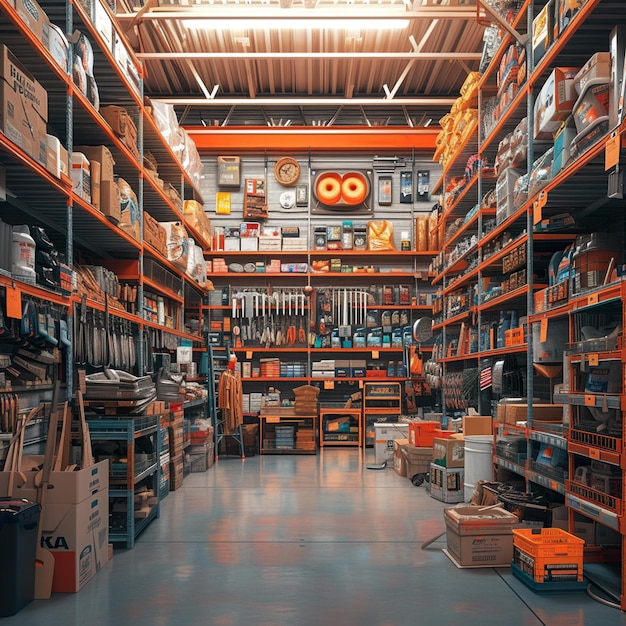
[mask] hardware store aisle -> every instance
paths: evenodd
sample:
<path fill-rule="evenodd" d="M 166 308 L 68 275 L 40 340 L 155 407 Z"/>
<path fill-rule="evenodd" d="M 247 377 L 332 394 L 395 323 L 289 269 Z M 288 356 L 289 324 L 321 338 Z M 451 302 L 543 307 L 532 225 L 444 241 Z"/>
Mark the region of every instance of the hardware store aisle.
<path fill-rule="evenodd" d="M 245 459 L 223 458 L 208 472 L 188 475 L 181 490 L 169 494 L 162 504 L 161 517 L 147 528 L 132 550 L 116 550 L 114 558 L 79 594 L 54 594 L 50 601 L 35 601 L 15 616 L 0 621 L 4 624 L 84 626 L 142 625 L 229 626 L 260 625 L 402 626 L 407 625 L 560 626 L 626 624 L 626 615 L 593 601 L 586 594 L 538 596 L 514 579 L 508 569 L 457 569 L 440 550 L 445 547 L 445 537 L 422 551 L 421 544 L 443 532 L 442 504 L 432 499 L 423 487 L 416 487 L 389 468 L 378 471 L 366 469 L 365 463 L 374 459 L 370 449 L 365 456 L 353 449 L 326 449 L 317 456 L 258 456 Z"/>

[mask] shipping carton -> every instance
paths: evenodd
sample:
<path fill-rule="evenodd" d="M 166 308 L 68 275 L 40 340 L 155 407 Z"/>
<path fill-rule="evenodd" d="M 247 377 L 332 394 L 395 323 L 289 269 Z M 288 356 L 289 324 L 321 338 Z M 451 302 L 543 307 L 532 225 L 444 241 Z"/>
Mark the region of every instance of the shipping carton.
<path fill-rule="evenodd" d="M 472 435 L 489 435 L 493 434 L 493 420 L 491 416 L 463 416 L 463 433 L 465 436 Z"/>
<path fill-rule="evenodd" d="M 447 508 L 444 513 L 448 551 L 459 566 L 464 567 L 480 567 L 509 566 L 513 558 L 513 538 L 512 529 L 519 527 L 518 518 L 513 514 L 499 507 L 495 508 L 473 507 Z"/>
<path fill-rule="evenodd" d="M 92 159 L 90 162 L 91 178 L 91 203 L 95 208 L 100 209 L 101 199 L 101 163 Z"/>
<path fill-rule="evenodd" d="M 394 471 L 400 476 L 407 477 L 407 471 L 408 467 L 407 460 L 407 453 L 408 439 L 398 439 L 394 441 L 394 454 L 393 461 Z"/>
<path fill-rule="evenodd" d="M 91 203 L 91 180 L 90 163 L 86 156 L 79 152 L 72 152 L 71 159 L 71 178 L 73 185 L 73 191 L 80 197 Z"/>
<path fill-rule="evenodd" d="M 19 16 L 29 29 L 39 41 L 43 41 L 43 34 L 44 24 L 49 24 L 49 20 L 46 14 L 35 0 L 15 0 L 15 7 Z"/>
<path fill-rule="evenodd" d="M 2 45 L 0 51 L 0 130 L 13 142 L 33 158 L 45 166 L 47 162 L 47 144 L 46 125 L 48 109 L 47 92 L 33 77 L 6 46 Z"/>
<path fill-rule="evenodd" d="M 553 139 L 553 134 L 558 131 L 562 123 L 571 113 L 577 98 L 574 80 L 579 68 L 573 67 L 557 67 L 551 73 L 537 96 L 534 107 L 534 139 Z"/>
<path fill-rule="evenodd" d="M 47 502 L 43 516 L 41 545 L 51 552 L 55 560 L 54 574 L 52 588 L 52 592 L 77 592 L 108 562 L 108 515 L 109 493 L 106 489 L 76 504 Z"/>
<path fill-rule="evenodd" d="M 435 438 L 433 444 L 433 462 L 438 465 L 449 468 L 457 468 L 464 467 L 465 459 L 465 443 L 463 438 Z"/>
<path fill-rule="evenodd" d="M 103 145 L 91 146 L 79 145 L 81 146 L 74 146 L 74 150 L 83 153 L 90 161 L 94 160 L 99 162 L 101 165 L 101 181 L 114 181 L 114 168 L 115 162 L 109 148 Z"/>
<path fill-rule="evenodd" d="M 389 462 L 393 462 L 394 452 L 394 441 L 398 439 L 408 439 L 408 424 L 404 423 L 375 423 L 375 455 L 376 463 Z"/>
<path fill-rule="evenodd" d="M 119 223 L 121 216 L 121 208 L 119 187 L 115 181 L 103 180 L 101 179 L 100 189 L 101 199 L 100 210 L 114 223 Z"/>

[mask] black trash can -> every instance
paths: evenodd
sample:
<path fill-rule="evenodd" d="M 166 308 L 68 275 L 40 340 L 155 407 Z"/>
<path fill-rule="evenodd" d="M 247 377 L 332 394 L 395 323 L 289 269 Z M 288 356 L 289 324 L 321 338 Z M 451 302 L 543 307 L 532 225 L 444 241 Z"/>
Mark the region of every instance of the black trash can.
<path fill-rule="evenodd" d="M 24 500 L 4 497 L 0 501 L 0 617 L 4 617 L 14 615 L 27 605 L 34 599 L 35 588 L 36 550 L 37 546 L 39 517 L 41 508 L 39 504 Z"/>

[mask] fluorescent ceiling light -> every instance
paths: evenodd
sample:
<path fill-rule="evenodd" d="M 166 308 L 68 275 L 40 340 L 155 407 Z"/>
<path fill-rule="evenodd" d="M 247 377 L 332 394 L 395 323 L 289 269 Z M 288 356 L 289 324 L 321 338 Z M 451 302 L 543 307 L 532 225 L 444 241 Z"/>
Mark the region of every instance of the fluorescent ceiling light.
<path fill-rule="evenodd" d="M 359 29 L 364 30 L 370 29 L 375 30 L 400 30 L 408 27 L 411 20 L 398 18 L 388 19 L 376 19 L 320 18 L 316 19 L 296 18 L 272 19 L 211 19 L 199 18 L 197 19 L 185 19 L 182 23 L 187 29 L 202 30 L 219 30 L 266 29 L 277 30 L 300 29 L 314 30 L 318 29 L 351 30 Z"/>

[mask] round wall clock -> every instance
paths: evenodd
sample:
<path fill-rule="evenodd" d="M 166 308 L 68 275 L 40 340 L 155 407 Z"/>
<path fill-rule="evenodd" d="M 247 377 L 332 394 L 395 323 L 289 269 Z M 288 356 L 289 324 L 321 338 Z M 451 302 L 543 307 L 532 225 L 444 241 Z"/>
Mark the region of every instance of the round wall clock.
<path fill-rule="evenodd" d="M 296 184 L 300 175 L 300 166 L 297 160 L 290 157 L 281 157 L 276 163 L 274 169 L 274 174 L 277 181 L 284 186 L 292 186 Z"/>

